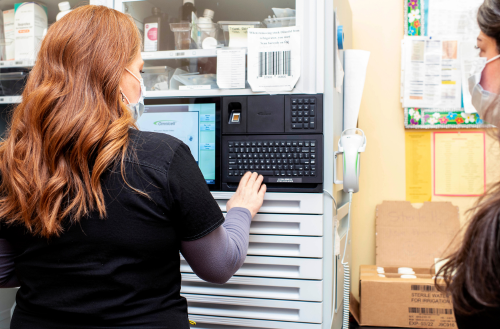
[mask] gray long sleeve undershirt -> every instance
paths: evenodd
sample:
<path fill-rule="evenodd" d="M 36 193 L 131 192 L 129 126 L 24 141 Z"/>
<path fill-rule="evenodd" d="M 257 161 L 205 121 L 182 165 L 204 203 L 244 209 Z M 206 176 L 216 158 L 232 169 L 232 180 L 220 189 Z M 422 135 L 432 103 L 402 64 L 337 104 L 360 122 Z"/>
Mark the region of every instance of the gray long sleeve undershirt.
<path fill-rule="evenodd" d="M 225 223 L 209 234 L 202 238 L 192 241 L 181 241 L 181 252 L 195 273 L 202 279 L 209 282 L 221 284 L 227 282 L 242 265 L 246 257 L 249 240 L 249 232 L 251 219 L 251 214 L 249 210 L 245 208 L 232 208 L 227 214 Z M 14 263 L 15 253 L 13 248 L 9 242 L 4 239 L 0 239 L 0 288 L 9 288 L 21 286 L 14 272 Z"/>

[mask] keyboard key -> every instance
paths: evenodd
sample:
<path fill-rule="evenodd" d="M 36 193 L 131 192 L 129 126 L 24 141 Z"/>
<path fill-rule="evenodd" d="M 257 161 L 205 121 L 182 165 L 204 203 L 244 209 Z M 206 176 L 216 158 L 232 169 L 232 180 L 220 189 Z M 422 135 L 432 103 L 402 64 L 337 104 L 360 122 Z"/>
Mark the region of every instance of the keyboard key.
<path fill-rule="evenodd" d="M 268 142 L 266 140 L 264 143 L 263 141 L 263 146 L 266 147 L 268 146 Z"/>
<path fill-rule="evenodd" d="M 254 140 L 252 143 L 251 141 L 251 146 L 253 147 L 257 146 L 257 144 Z"/>
<path fill-rule="evenodd" d="M 302 125 L 303 127 L 302 123 L 292 123 L 292 129 L 302 129 Z"/>
<path fill-rule="evenodd" d="M 290 170 L 286 172 L 287 176 L 292 176 L 292 170 L 291 172 Z"/>
<path fill-rule="evenodd" d="M 311 171 L 310 174 L 310 176 L 315 176 L 315 171 Z"/>
<path fill-rule="evenodd" d="M 310 172 L 306 170 L 305 172 L 304 170 L 304 175 L 307 176 L 309 176 Z"/>
<path fill-rule="evenodd" d="M 303 109 L 308 111 L 310 108 L 310 106 L 308 105 L 304 105 Z"/>
<path fill-rule="evenodd" d="M 259 147 L 264 146 L 261 144 L 264 144 L 260 141 L 258 142 L 257 143 L 258 148 Z"/>
<path fill-rule="evenodd" d="M 290 142 L 286 142 L 286 146 L 289 147 L 293 146 L 292 145 L 292 143 Z"/>
<path fill-rule="evenodd" d="M 298 171 L 298 176 L 303 176 L 303 171 Z"/>
<path fill-rule="evenodd" d="M 304 99 L 304 104 L 308 104 L 309 103 L 309 99 L 305 98 L 307 99 Z"/>
<path fill-rule="evenodd" d="M 309 122 L 309 128 L 311 129 L 315 129 L 315 123 L 313 122 Z"/>
<path fill-rule="evenodd" d="M 233 153 L 229 153 L 228 158 L 231 159 L 236 159 L 236 155 Z"/>
<path fill-rule="evenodd" d="M 292 104 L 295 105 L 297 104 L 297 99 L 292 99 Z"/>
<path fill-rule="evenodd" d="M 302 150 L 303 153 L 309 153 L 310 152 L 310 148 L 306 147 L 303 147 Z"/>
<path fill-rule="evenodd" d="M 315 147 L 316 146 L 316 142 L 315 141 L 311 141 L 310 144 L 311 147 Z"/>
<path fill-rule="evenodd" d="M 310 170 L 310 165 L 304 165 L 304 169 L 306 170 Z"/>
<path fill-rule="evenodd" d="M 243 164 L 242 159 L 238 159 L 237 162 L 238 164 L 242 164 L 242 162 Z"/>
<path fill-rule="evenodd" d="M 309 123 L 304 123 L 303 126 L 304 129 L 308 129 L 309 127 Z"/>
<path fill-rule="evenodd" d="M 304 118 L 302 117 L 298 117 L 297 120 L 299 123 L 302 123 Z"/>
<path fill-rule="evenodd" d="M 233 176 L 233 171 L 229 171 L 228 174 L 228 176 Z"/>
<path fill-rule="evenodd" d="M 281 172 L 281 176 L 286 176 L 286 171 L 282 170 Z"/>
<path fill-rule="evenodd" d="M 298 116 L 303 116 L 303 111 L 298 111 L 297 115 L 298 113 Z"/>
<path fill-rule="evenodd" d="M 298 143 L 295 141 L 293 141 L 292 144 L 293 147 L 297 147 Z"/>
<path fill-rule="evenodd" d="M 241 146 L 240 145 L 240 143 L 238 142 L 234 142 L 234 146 L 237 147 Z"/>
<path fill-rule="evenodd" d="M 315 105 L 310 105 L 309 114 L 311 116 L 315 116 Z"/>
<path fill-rule="evenodd" d="M 297 111 L 292 111 L 292 117 L 295 117 L 297 116 Z M 292 118 L 292 119 L 293 119 L 294 118 Z"/>
<path fill-rule="evenodd" d="M 286 146 L 286 142 L 285 141 L 281 141 L 280 144 L 281 147 L 285 147 Z"/>
<path fill-rule="evenodd" d="M 280 171 L 278 170 L 275 171 L 275 176 L 280 176 Z"/>
<path fill-rule="evenodd" d="M 292 175 L 293 173 L 293 176 L 298 176 L 298 172 L 297 171 L 293 171 Z"/>
<path fill-rule="evenodd" d="M 304 111 L 303 114 L 305 116 L 309 116 L 309 111 Z"/>
<path fill-rule="evenodd" d="M 304 107 L 303 105 L 299 105 L 298 107 L 299 113 L 302 113 L 299 111 L 301 111 L 305 108 Z M 298 114 L 300 115 L 302 114 L 300 114 Z"/>
<path fill-rule="evenodd" d="M 315 104 L 316 103 L 316 99 L 314 98 L 310 98 L 309 101 L 310 104 Z"/>
<path fill-rule="evenodd" d="M 298 104 L 303 104 L 304 103 L 304 99 L 298 99 Z"/>
<path fill-rule="evenodd" d="M 300 159 L 300 163 L 303 164 L 310 164 L 310 160 L 308 159 Z"/>
<path fill-rule="evenodd" d="M 248 147 L 251 146 L 251 142 L 246 142 L 246 146 Z"/>
<path fill-rule="evenodd" d="M 307 116 L 303 118 L 303 121 L 306 123 L 310 122 L 309 121 L 309 116 L 308 118 Z"/>
<path fill-rule="evenodd" d="M 304 142 L 303 141 L 299 141 L 298 144 L 299 147 L 303 147 L 304 146 Z"/>
<path fill-rule="evenodd" d="M 297 110 L 298 106 L 296 105 L 292 105 L 292 110 Z"/>
<path fill-rule="evenodd" d="M 233 147 L 234 146 L 234 142 L 230 141 L 228 143 L 229 147 Z"/>
<path fill-rule="evenodd" d="M 229 170 L 234 170 L 238 169 L 236 165 L 230 165 L 229 168 Z"/>

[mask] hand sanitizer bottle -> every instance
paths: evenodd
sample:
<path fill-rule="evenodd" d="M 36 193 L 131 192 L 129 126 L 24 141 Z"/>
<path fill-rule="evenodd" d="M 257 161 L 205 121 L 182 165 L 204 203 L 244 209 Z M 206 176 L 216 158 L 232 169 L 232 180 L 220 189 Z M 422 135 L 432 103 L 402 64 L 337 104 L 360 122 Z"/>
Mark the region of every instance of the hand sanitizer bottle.
<path fill-rule="evenodd" d="M 56 17 L 56 21 L 60 20 L 62 17 L 71 11 L 70 3 L 66 1 L 62 2 L 61 1 L 58 5 L 60 11 L 57 15 Z"/>

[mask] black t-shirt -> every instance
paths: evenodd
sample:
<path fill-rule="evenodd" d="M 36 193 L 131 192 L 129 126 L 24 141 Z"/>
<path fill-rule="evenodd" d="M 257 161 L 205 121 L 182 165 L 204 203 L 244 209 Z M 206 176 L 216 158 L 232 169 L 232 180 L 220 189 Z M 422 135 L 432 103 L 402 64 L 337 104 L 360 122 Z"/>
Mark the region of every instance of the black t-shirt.
<path fill-rule="evenodd" d="M 142 196 L 127 186 L 121 176 L 120 167 L 110 168 L 102 178 L 103 188 L 108 218 L 102 219 L 95 213 L 75 224 L 65 221 L 65 231 L 60 237 L 49 239 L 31 236 L 23 226 L 1 227 L 0 238 L 6 238 L 12 243 L 18 254 L 15 260 L 16 273 L 22 284 L 16 299 L 17 305 L 11 325 L 11 329 L 30 328 L 163 328 L 188 329 L 187 302 L 180 294 L 180 265 L 179 252 L 181 240 L 196 240 L 210 233 L 223 223 L 224 218 L 187 146 L 169 135 L 130 130 L 130 150 L 136 150 L 126 163 L 126 179 L 131 186 L 147 193 L 148 197 Z"/>

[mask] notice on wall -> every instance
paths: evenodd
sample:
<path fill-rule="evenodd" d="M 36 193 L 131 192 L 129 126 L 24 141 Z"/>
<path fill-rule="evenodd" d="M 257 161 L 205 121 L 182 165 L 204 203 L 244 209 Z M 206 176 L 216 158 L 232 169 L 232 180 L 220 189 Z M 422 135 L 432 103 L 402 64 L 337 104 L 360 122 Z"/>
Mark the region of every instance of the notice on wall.
<path fill-rule="evenodd" d="M 247 43 L 248 29 L 253 26 L 249 25 L 230 25 L 228 26 L 229 38 L 229 47 L 247 47 Z"/>
<path fill-rule="evenodd" d="M 292 91 L 296 84 L 300 76 L 301 66 L 301 51 L 300 28 L 296 26 L 291 27 L 275 28 L 266 29 L 254 28 L 248 29 L 248 81 L 251 87 L 254 92 L 285 91 Z"/>
<path fill-rule="evenodd" d="M 431 201 L 432 197 L 431 152 L 431 132 L 406 132 L 405 135 L 406 161 L 406 200 L 412 203 L 421 203 Z"/>
<path fill-rule="evenodd" d="M 219 49 L 217 52 L 217 85 L 222 89 L 245 88 L 245 85 L 246 49 Z"/>
<path fill-rule="evenodd" d="M 476 38 L 480 31 L 477 22 L 477 11 L 481 4 L 483 4 L 484 0 L 469 0 L 465 1 L 447 0 L 429 0 L 428 5 L 428 28 L 427 35 L 431 36 L 448 35 L 461 35 Z"/>
<path fill-rule="evenodd" d="M 433 132 L 434 154 L 434 194 L 438 196 L 479 196 L 485 193 L 486 182 L 485 157 L 485 132 Z"/>
<path fill-rule="evenodd" d="M 403 75 L 404 83 L 402 89 L 402 95 L 403 107 L 412 108 L 460 108 L 462 103 L 462 91 L 461 86 L 462 80 L 460 66 L 460 61 L 458 47 L 458 40 L 423 37 L 405 37 L 403 44 Z"/>

